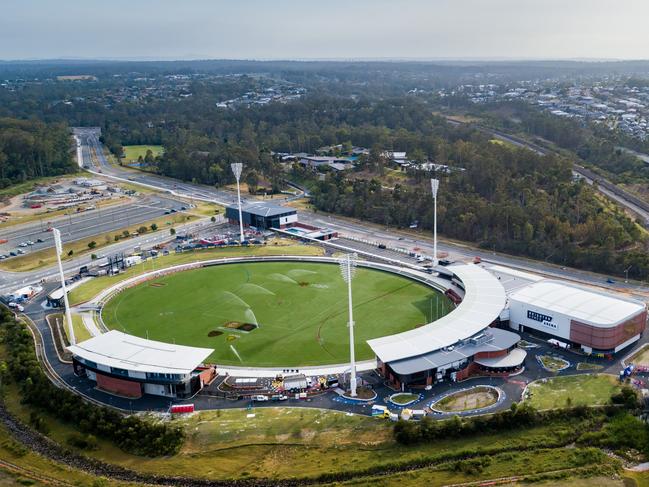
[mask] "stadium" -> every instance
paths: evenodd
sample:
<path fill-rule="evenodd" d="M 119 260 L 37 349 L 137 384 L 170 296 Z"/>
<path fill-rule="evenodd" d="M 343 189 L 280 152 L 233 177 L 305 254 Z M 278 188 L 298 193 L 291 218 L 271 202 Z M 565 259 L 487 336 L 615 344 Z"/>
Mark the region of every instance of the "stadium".
<path fill-rule="evenodd" d="M 215 373 L 241 377 L 272 377 L 288 373 L 311 375 L 349 373 L 349 354 L 345 285 L 339 273 L 337 259 L 322 257 L 244 257 L 186 264 L 133 277 L 102 291 L 90 305 L 98 307 L 98 322 L 106 333 L 69 347 L 73 355 L 75 374 L 94 380 L 102 390 L 132 397 L 148 394 L 185 398 L 199 390 Z M 493 275 L 478 265 L 455 264 L 434 275 L 412 268 L 361 260 L 354 280 L 355 346 L 359 371 L 376 370 L 395 387 L 430 385 L 440 381 L 457 381 L 475 373 L 508 374 L 521 369 L 526 353 L 516 347 L 520 335 L 495 326 L 506 303 L 505 289 Z"/>

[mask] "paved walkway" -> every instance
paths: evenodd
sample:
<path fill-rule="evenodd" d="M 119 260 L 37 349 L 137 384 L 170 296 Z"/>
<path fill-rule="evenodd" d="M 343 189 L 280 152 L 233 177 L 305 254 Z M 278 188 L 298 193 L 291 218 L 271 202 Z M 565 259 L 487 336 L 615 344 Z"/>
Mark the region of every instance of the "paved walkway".
<path fill-rule="evenodd" d="M 85 327 L 88 331 L 93 337 L 103 334 L 95 322 L 92 312 L 82 312 L 84 313 L 79 313 L 82 318 L 83 323 Z"/>

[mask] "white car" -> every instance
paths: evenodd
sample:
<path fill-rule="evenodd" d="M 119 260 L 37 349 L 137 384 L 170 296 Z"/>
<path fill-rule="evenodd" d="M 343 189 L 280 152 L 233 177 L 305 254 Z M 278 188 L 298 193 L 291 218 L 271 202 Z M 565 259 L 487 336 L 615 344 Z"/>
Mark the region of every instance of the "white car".
<path fill-rule="evenodd" d="M 9 307 L 17 309 L 19 312 L 23 312 L 24 311 L 24 307 L 18 303 L 15 302 L 11 302 L 7 304 Z"/>
<path fill-rule="evenodd" d="M 258 396 L 254 396 L 251 398 L 255 401 L 262 402 L 267 401 L 270 399 L 266 396 L 262 395 L 256 395 Z"/>
<path fill-rule="evenodd" d="M 27 247 L 27 243 L 23 242 L 22 241 L 19 245 L 19 247 Z"/>
<path fill-rule="evenodd" d="M 34 242 L 30 240 L 26 242 L 28 246 L 30 246 L 34 245 Z"/>

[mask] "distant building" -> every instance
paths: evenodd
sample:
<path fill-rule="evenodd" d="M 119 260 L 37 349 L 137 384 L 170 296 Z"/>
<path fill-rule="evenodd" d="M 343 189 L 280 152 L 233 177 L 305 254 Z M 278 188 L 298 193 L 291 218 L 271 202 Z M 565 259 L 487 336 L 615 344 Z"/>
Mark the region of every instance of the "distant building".
<path fill-rule="evenodd" d="M 275 204 L 262 202 L 256 202 L 242 206 L 242 215 L 243 225 L 247 227 L 253 227 L 259 230 L 266 230 L 272 228 L 287 228 L 298 222 L 297 211 L 294 209 L 280 206 Z M 227 207 L 225 217 L 233 224 L 239 224 L 239 216 L 238 207 L 236 204 Z"/>

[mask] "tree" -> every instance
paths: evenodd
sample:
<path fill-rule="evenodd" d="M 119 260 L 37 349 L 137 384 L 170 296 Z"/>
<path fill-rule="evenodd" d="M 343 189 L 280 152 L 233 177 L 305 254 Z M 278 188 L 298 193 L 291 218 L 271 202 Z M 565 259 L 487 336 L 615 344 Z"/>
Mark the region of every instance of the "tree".
<path fill-rule="evenodd" d="M 74 253 L 74 249 L 73 251 L 72 249 L 68 251 L 67 256 L 69 256 L 69 257 L 73 255 Z"/>
<path fill-rule="evenodd" d="M 170 235 L 176 235 L 176 230 L 174 228 L 170 228 L 169 233 L 170 231 Z"/>
<path fill-rule="evenodd" d="M 155 223 L 152 223 L 150 227 L 151 230 L 155 232 L 156 230 L 157 232 L 158 227 L 159 226 Z"/>
<path fill-rule="evenodd" d="M 212 223 L 216 222 L 216 217 L 214 216 L 213 215 L 210 219 Z"/>
<path fill-rule="evenodd" d="M 153 153 L 151 149 L 147 149 L 144 159 L 144 162 L 148 164 L 150 164 L 154 162 L 154 158 Z"/>
<path fill-rule="evenodd" d="M 97 246 L 96 240 L 95 242 L 94 240 L 88 243 L 88 248 L 92 250 L 93 249 Z"/>
<path fill-rule="evenodd" d="M 246 178 L 245 180 L 248 187 L 248 190 L 250 194 L 256 194 L 257 192 L 259 180 L 258 173 L 257 175 L 256 171 L 252 170 L 247 173 Z"/>
<path fill-rule="evenodd" d="M 143 225 L 139 227 L 137 231 L 138 231 L 139 234 L 143 234 L 147 232 L 148 230 L 149 229 L 145 226 Z"/>

